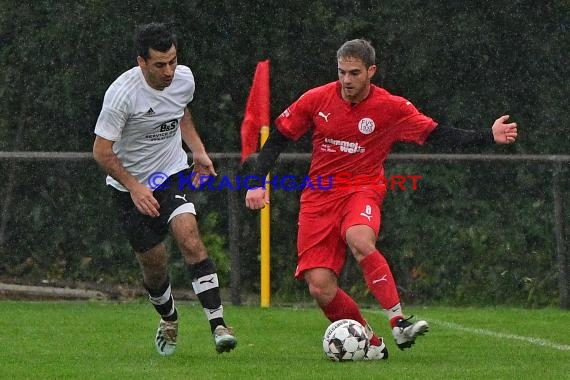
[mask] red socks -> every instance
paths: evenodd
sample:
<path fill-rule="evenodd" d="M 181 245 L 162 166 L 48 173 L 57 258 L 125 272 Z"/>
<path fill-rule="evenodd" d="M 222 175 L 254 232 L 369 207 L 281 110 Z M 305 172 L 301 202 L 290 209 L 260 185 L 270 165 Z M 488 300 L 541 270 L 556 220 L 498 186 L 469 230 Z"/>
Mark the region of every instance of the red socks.
<path fill-rule="evenodd" d="M 385 311 L 390 321 L 392 328 L 402 316 L 400 301 L 395 282 L 389 266 L 383 255 L 377 250 L 362 259 L 359 264 L 363 272 L 366 283 L 369 289 Z M 335 296 L 331 302 L 325 306 L 321 307 L 325 315 L 331 322 L 341 319 L 352 319 L 357 321 L 364 326 L 367 324 L 360 311 L 355 301 L 347 294 L 343 290 L 339 288 Z M 380 345 L 380 340 L 375 334 L 371 340 L 371 344 Z"/>
<path fill-rule="evenodd" d="M 322 309 L 327 318 L 332 322 L 342 319 L 352 319 L 357 321 L 363 325 L 367 324 L 366 323 L 355 301 L 346 293 L 342 289 L 338 288 L 337 292 L 333 300 L 326 305 Z"/>
<path fill-rule="evenodd" d="M 398 305 L 399 306 L 400 301 L 395 282 L 389 266 L 383 255 L 377 250 L 366 256 L 359 264 L 363 272 L 365 280 L 370 291 L 379 302 L 383 309 L 388 310 Z"/>
<path fill-rule="evenodd" d="M 343 319 L 354 319 L 366 327 L 367 323 L 363 317 L 355 301 L 346 293 L 342 289 L 338 288 L 337 292 L 333 300 L 323 307 L 321 307 L 325 315 L 331 322 Z M 380 340 L 375 334 L 370 340 L 373 345 L 380 345 Z"/>

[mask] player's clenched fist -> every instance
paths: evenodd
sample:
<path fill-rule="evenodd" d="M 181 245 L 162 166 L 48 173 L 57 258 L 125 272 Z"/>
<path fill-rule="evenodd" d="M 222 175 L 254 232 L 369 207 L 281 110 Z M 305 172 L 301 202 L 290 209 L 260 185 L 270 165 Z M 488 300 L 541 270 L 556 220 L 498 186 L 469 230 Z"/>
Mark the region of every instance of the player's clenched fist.
<path fill-rule="evenodd" d="M 264 208 L 266 204 L 269 204 L 269 199 L 268 194 L 265 189 L 260 187 L 258 188 L 251 189 L 247 191 L 245 199 L 246 207 L 255 210 Z"/>

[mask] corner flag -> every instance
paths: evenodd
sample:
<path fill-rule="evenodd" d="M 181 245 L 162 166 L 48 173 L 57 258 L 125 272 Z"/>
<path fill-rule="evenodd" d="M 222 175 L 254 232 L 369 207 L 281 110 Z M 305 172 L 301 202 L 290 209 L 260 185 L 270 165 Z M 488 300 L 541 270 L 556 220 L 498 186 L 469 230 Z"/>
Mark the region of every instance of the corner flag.
<path fill-rule="evenodd" d="M 269 60 L 265 60 L 258 63 L 255 72 L 251 89 L 248 97 L 243 121 L 241 127 L 241 163 L 243 164 L 249 155 L 257 151 L 260 131 L 262 127 L 269 127 L 270 119 L 270 99 L 269 68 Z"/>

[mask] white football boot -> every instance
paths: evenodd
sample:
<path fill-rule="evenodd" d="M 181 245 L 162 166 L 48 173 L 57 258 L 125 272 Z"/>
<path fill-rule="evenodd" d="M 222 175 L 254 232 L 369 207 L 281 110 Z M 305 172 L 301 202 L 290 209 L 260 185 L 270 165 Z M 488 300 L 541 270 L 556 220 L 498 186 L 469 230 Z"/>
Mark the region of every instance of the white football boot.
<path fill-rule="evenodd" d="M 218 325 L 215 329 L 213 333 L 216 351 L 219 353 L 228 352 L 235 348 L 237 344 L 237 340 L 233 331 L 231 328 L 222 325 Z"/>
<path fill-rule="evenodd" d="M 382 337 L 377 337 L 380 341 L 380 345 L 374 345 L 370 343 L 367 349 L 363 360 L 383 360 L 388 359 L 388 350 L 386 346 Z M 365 327 L 366 334 L 369 340 L 373 337 L 374 333 L 369 324 L 367 323 Z"/>
<path fill-rule="evenodd" d="M 176 348 L 176 341 L 178 333 L 178 320 L 174 321 L 165 321 L 161 319 L 157 331 L 155 339 L 155 345 L 157 350 L 160 355 L 166 356 L 170 355 L 174 353 Z"/>
<path fill-rule="evenodd" d="M 395 340 L 398 347 L 402 350 L 409 348 L 414 344 L 417 337 L 424 334 L 428 331 L 428 323 L 424 320 L 420 320 L 414 323 L 409 321 L 413 316 L 406 319 L 398 319 L 397 326 L 392 329 L 392 334 Z"/>

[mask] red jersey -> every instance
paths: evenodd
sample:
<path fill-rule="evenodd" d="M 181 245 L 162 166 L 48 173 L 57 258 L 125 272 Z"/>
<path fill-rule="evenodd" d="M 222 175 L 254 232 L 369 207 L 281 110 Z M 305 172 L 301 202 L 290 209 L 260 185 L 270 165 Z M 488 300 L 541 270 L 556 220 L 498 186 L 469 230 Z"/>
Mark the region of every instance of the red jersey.
<path fill-rule="evenodd" d="M 332 179 L 334 189 L 338 186 L 337 176 L 354 179 L 361 177 L 371 178 L 384 176 L 383 164 L 389 153 L 393 144 L 399 141 L 416 143 L 422 145 L 437 123 L 421 113 L 406 99 L 393 95 L 381 88 L 371 84 L 370 91 L 365 99 L 354 105 L 342 99 L 340 82 L 336 81 L 307 91 L 281 114 L 275 121 L 279 131 L 288 138 L 296 141 L 308 131 L 312 129 L 312 157 L 309 174 L 310 179 L 315 191 L 310 187 L 305 187 L 302 200 L 307 200 L 313 196 L 324 197 L 322 189 Z M 337 193 L 329 189 L 329 193 Z"/>

